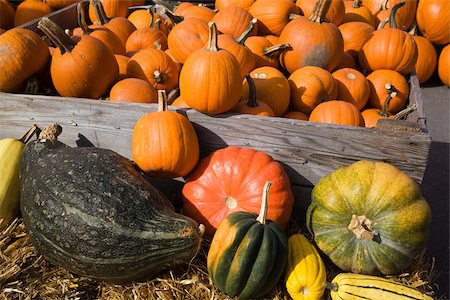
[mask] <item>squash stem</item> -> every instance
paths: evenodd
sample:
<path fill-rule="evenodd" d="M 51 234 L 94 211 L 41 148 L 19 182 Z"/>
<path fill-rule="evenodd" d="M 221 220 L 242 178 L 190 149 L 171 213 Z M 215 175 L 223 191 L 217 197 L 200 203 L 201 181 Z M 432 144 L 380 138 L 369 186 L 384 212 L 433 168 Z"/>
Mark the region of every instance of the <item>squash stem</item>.
<path fill-rule="evenodd" d="M 236 41 L 238 43 L 242 45 L 244 45 L 245 42 L 250 35 L 253 29 L 257 22 L 257 20 L 258 19 L 254 18 L 249 22 L 249 25 L 246 29 Z"/>
<path fill-rule="evenodd" d="M 171 20 L 174 25 L 176 25 L 180 23 L 184 20 L 184 17 L 182 16 L 177 15 L 167 8 L 163 8 L 161 11 L 162 14 L 166 14 L 169 19 Z"/>
<path fill-rule="evenodd" d="M 301 16 L 301 15 L 293 13 L 289 14 L 289 18 L 288 16 L 289 21 L 291 21 Z"/>
<path fill-rule="evenodd" d="M 77 4 L 77 18 L 79 27 L 82 29 L 84 35 L 88 35 L 94 31 L 90 28 L 88 26 L 86 22 L 86 11 L 88 7 L 89 3 L 87 2 L 81 2 Z"/>
<path fill-rule="evenodd" d="M 165 90 L 158 90 L 158 112 L 166 111 L 168 110 L 168 106 L 167 95 Z"/>
<path fill-rule="evenodd" d="M 218 36 L 216 24 L 213 22 L 209 22 L 208 25 L 209 31 L 209 35 L 208 42 L 206 50 L 208 51 L 219 52 L 218 41 L 217 35 Z"/>
<path fill-rule="evenodd" d="M 110 18 L 108 18 L 104 9 L 103 5 L 100 0 L 92 0 L 92 4 L 93 6 L 94 12 L 99 23 L 99 24 L 103 25 L 107 24 L 110 20 Z"/>
<path fill-rule="evenodd" d="M 268 207 L 268 198 L 269 190 L 272 184 L 270 181 L 266 181 L 266 182 L 263 188 L 262 201 L 261 205 L 260 212 L 256 220 L 262 224 L 266 224 L 266 220 Z"/>
<path fill-rule="evenodd" d="M 148 11 L 150 16 L 150 21 L 148 26 L 149 28 L 153 27 L 155 20 L 155 11 L 154 7 L 149 7 Z"/>
<path fill-rule="evenodd" d="M 383 105 L 382 109 L 379 114 L 381 116 L 386 117 L 388 116 L 388 112 L 390 103 L 391 100 L 397 96 L 397 92 L 395 91 L 388 91 L 388 93 Z"/>
<path fill-rule="evenodd" d="M 365 239 L 369 240 L 373 240 L 375 236 L 375 234 L 371 231 L 372 221 L 365 216 L 364 215 L 360 216 L 352 215 L 352 218 L 348 226 L 347 225 L 348 230 L 352 231 L 359 240 Z"/>
<path fill-rule="evenodd" d="M 321 23 L 327 20 L 326 17 L 328 11 L 331 5 L 331 0 L 318 0 L 315 5 L 313 10 L 312 13 L 308 19 L 313 22 L 320 23 Z"/>
<path fill-rule="evenodd" d="M 414 104 L 397 113 L 394 117 L 394 119 L 399 120 L 405 117 L 414 111 L 418 109 L 418 108 L 417 104 Z"/>
<path fill-rule="evenodd" d="M 361 7 L 360 2 L 360 0 L 354 0 L 352 7 L 353 8 L 360 8 Z"/>
<path fill-rule="evenodd" d="M 155 70 L 153 73 L 153 76 L 156 82 L 158 83 L 162 83 L 163 81 L 163 75 L 159 70 Z"/>
<path fill-rule="evenodd" d="M 36 124 L 33 124 L 31 128 L 19 139 L 18 140 L 23 143 L 26 144 L 36 132 L 37 132 L 38 128 Z"/>
<path fill-rule="evenodd" d="M 263 54 L 266 56 L 271 57 L 276 53 L 286 49 L 290 47 L 290 44 L 286 43 L 284 44 L 280 44 L 265 48 L 264 47 Z"/>
<path fill-rule="evenodd" d="M 256 100 L 256 86 L 252 77 L 248 74 L 246 74 L 245 77 L 249 86 L 249 99 L 247 103 L 245 104 L 249 107 L 258 107 L 258 104 Z"/>
<path fill-rule="evenodd" d="M 56 141 L 58 136 L 60 135 L 62 131 L 62 127 L 59 124 L 55 123 L 51 125 L 50 125 L 42 130 L 39 135 L 38 139 L 41 140 L 45 140 Z"/>
<path fill-rule="evenodd" d="M 70 37 L 65 34 L 64 30 L 51 20 L 47 17 L 44 17 L 38 22 L 37 26 L 60 50 L 62 55 L 66 52 L 71 52 L 76 45 L 76 41 L 75 43 Z"/>
<path fill-rule="evenodd" d="M 390 28 L 397 28 L 396 19 L 395 19 L 397 12 L 398 9 L 405 5 L 406 2 L 400 2 L 394 6 L 391 11 L 389 17 Z"/>

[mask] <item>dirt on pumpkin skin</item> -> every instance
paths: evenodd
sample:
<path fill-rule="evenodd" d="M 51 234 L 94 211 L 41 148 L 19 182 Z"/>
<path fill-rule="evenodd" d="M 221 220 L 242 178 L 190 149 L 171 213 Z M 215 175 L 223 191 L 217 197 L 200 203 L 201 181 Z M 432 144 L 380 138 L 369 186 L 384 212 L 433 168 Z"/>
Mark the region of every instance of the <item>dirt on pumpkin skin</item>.
<path fill-rule="evenodd" d="M 190 299 L 194 300 L 205 299 L 231 299 L 219 290 L 210 282 L 206 267 L 206 259 L 210 241 L 204 238 L 200 251 L 190 264 L 182 264 L 175 268 L 168 269 L 155 278 L 145 282 L 138 282 L 122 285 L 97 282 L 88 278 L 75 275 L 61 268 L 53 266 L 41 256 L 37 254 L 35 249 L 31 244 L 25 230 L 25 226 L 21 219 L 17 219 L 6 229 L 0 233 L 0 300 L 7 299 L 40 299 L 44 300 L 67 299 L 107 299 L 116 300 L 139 299 Z M 418 258 L 414 264 L 414 269 L 410 272 L 389 278 L 417 288 L 432 296 L 437 288 L 432 282 L 438 275 L 432 263 L 424 260 L 423 256 Z M 290 299 L 281 279 L 279 283 L 265 299 Z M 338 270 L 325 261 L 328 272 L 328 279 L 330 282 Z M 298 232 L 298 228 L 292 227 L 289 232 Z M 330 299 L 327 291 L 322 299 Z"/>

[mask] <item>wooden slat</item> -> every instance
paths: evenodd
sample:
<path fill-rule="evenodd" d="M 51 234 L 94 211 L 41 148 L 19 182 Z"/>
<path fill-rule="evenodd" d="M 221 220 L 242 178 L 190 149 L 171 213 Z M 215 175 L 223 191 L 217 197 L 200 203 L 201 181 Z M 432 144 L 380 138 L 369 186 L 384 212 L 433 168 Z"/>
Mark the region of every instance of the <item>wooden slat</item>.
<path fill-rule="evenodd" d="M 428 158 L 430 139 L 428 134 L 421 132 L 388 130 L 375 128 L 371 129 L 315 123 L 289 119 L 226 114 L 215 117 L 206 115 L 190 109 L 181 108 L 177 111 L 186 115 L 193 122 L 200 141 L 202 156 L 208 155 L 211 151 L 231 145 L 254 148 L 268 153 L 275 159 L 283 163 L 291 178 L 293 184 L 308 186 L 315 184 L 321 177 L 341 166 L 348 165 L 358 160 L 367 159 L 388 162 L 398 167 L 420 183 L 423 177 Z M 102 100 L 97 100 L 28 95 L 19 95 L 0 93 L 0 138 L 21 136 L 34 122 L 41 127 L 57 122 L 63 126 L 62 141 L 72 146 L 88 144 L 111 149 L 131 159 L 131 140 L 134 124 L 144 113 L 156 110 L 156 105 L 110 102 Z"/>

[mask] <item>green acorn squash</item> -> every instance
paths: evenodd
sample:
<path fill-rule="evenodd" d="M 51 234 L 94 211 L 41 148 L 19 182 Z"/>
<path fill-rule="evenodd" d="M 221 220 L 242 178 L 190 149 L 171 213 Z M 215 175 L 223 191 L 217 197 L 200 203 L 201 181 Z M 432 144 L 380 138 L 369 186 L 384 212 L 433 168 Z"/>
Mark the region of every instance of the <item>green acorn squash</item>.
<path fill-rule="evenodd" d="M 381 162 L 359 161 L 349 166 L 340 168 L 321 178 L 312 191 L 312 201 L 307 212 L 307 225 L 318 247 L 342 270 L 370 275 L 383 274 L 396 274 L 409 267 L 414 257 L 424 249 L 428 237 L 431 218 L 431 211 L 427 201 L 423 198 L 419 186 L 407 175 L 392 165 Z"/>
<path fill-rule="evenodd" d="M 223 292 L 232 297 L 236 296 L 241 299 L 259 299 L 273 289 L 284 271 L 288 250 L 288 242 L 287 237 L 278 224 L 270 220 L 266 220 L 268 192 L 271 182 L 267 181 L 264 187 L 260 214 L 242 211 L 233 212 L 225 217 L 220 223 L 214 235 L 207 257 L 207 266 L 209 275 L 213 283 Z"/>
<path fill-rule="evenodd" d="M 171 204 L 163 194 L 142 177 L 128 159 L 108 149 L 96 148 L 70 148 L 43 131 L 38 140 L 27 144 L 22 154 L 20 174 L 22 178 L 21 195 L 21 213 L 32 243 L 40 254 L 55 265 L 65 268 L 74 273 L 95 279 L 111 282 L 123 282 L 150 278 L 168 266 L 184 262 L 189 262 L 197 253 L 204 230 L 204 226 L 185 216 L 175 213 Z M 53 131 L 60 131 L 57 126 Z"/>

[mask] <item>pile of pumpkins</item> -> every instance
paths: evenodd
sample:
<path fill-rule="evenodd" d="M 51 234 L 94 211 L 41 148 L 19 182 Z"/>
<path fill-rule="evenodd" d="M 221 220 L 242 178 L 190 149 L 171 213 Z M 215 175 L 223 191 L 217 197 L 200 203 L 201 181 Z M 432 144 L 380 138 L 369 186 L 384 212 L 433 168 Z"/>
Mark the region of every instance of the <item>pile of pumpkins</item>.
<path fill-rule="evenodd" d="M 380 0 L 281 0 L 216 1 L 214 9 L 183 1 L 174 9 L 149 7 L 128 11 L 127 7 L 143 4 L 142 1 L 95 0 L 78 4 L 79 29 L 64 30 L 44 17 L 37 26 L 43 31 L 50 46 L 33 32 L 18 28 L 11 29 L 0 37 L 1 45 L 8 49 L 0 52 L 0 66 L 10 75 L 0 78 L 0 92 L 22 92 L 29 76 L 35 76 L 43 87 L 50 87 L 63 97 L 106 98 L 110 100 L 157 103 L 157 90 L 163 89 L 168 93 L 179 90 L 180 97 L 170 97 L 169 105 L 189 107 L 211 115 L 232 112 L 291 118 L 344 125 L 374 127 L 378 119 L 388 117 L 400 119 L 418 107 L 408 105 L 410 73 L 415 71 L 420 82 L 426 82 L 437 72 L 443 83 L 450 86 L 448 65 L 450 59 L 448 1 L 432 0 L 420 1 Z M 0 25 L 7 29 L 12 26 L 7 20 L 6 0 L 2 0 Z M 61 1 L 61 5 L 69 5 L 72 1 Z M 34 3 L 47 3 L 34 0 L 28 0 Z"/>

